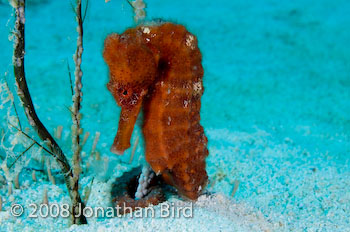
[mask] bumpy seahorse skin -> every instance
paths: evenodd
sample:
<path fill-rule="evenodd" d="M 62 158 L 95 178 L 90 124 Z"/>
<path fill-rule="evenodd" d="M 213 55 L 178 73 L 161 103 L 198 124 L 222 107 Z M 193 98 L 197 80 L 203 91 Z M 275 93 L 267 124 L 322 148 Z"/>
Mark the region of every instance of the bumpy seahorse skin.
<path fill-rule="evenodd" d="M 204 188 L 208 179 L 205 167 L 205 159 L 208 155 L 207 140 L 203 128 L 200 124 L 200 110 L 201 104 L 200 100 L 204 90 L 202 82 L 203 70 L 201 63 L 201 54 L 197 45 L 197 39 L 182 26 L 169 23 L 165 23 L 160 25 L 142 26 L 126 30 L 123 34 L 112 34 L 106 38 L 103 56 L 110 70 L 110 80 L 107 85 L 121 109 L 118 131 L 111 149 L 113 153 L 122 154 L 130 145 L 130 140 L 134 125 L 140 110 L 143 105 L 144 117 L 143 131 L 146 144 L 146 159 L 156 173 L 160 174 L 167 183 L 175 186 L 182 195 L 191 199 L 197 199 L 200 193 Z"/>

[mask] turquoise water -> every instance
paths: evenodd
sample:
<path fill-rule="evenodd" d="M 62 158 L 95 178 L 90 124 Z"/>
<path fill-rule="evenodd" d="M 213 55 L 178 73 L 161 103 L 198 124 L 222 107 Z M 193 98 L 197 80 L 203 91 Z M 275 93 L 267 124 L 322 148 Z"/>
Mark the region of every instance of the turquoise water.
<path fill-rule="evenodd" d="M 284 1 L 269 0 L 247 1 L 183 1 L 148 0 L 146 4 L 147 21 L 158 18 L 185 25 L 189 31 L 197 36 L 203 57 L 205 91 L 202 100 L 201 121 L 209 140 L 209 156 L 207 160 L 207 169 L 210 180 L 208 191 L 212 193 L 220 193 L 238 204 L 247 204 L 263 215 L 274 231 L 349 231 L 350 196 L 349 192 L 350 178 L 350 45 L 350 2 L 343 0 L 326 0 L 315 2 L 310 0 Z M 67 68 L 67 59 L 72 71 L 74 66 L 72 58 L 76 45 L 76 25 L 70 1 L 28 1 L 26 16 L 26 72 L 29 88 L 39 117 L 51 132 L 59 125 L 63 126 L 63 138 L 58 141 L 67 155 L 71 157 L 70 114 L 66 107 L 71 105 L 71 93 Z M 117 157 L 108 151 L 117 130 L 120 109 L 106 88 L 109 72 L 102 58 L 103 41 L 109 33 L 122 32 L 127 28 L 134 26 L 132 11 L 126 1 L 113 0 L 109 2 L 90 0 L 84 27 L 83 82 L 83 129 L 94 135 L 96 131 L 101 133 L 97 149 L 106 162 L 85 174 L 82 184 L 88 185 L 94 175 L 101 184 L 143 162 L 143 142 L 138 145 L 132 165 L 128 164 L 131 148 L 122 157 Z M 12 56 L 12 43 L 8 38 L 13 24 L 11 7 L 4 3 L 0 4 L 0 67 L 1 75 L 6 76 L 13 91 Z M 66 190 L 63 183 L 53 187 L 42 175 L 42 183 L 31 184 L 31 177 L 25 169 L 21 172 L 20 180 L 30 182 L 14 193 L 15 198 L 23 202 L 27 195 L 45 187 L 61 193 L 51 196 L 51 201 L 60 201 Z M 7 129 L 6 112 L 6 107 L 0 111 L 3 128 Z M 37 228 L 36 222 L 23 220 L 23 227 Z M 91 135 L 85 147 L 85 152 L 89 154 L 93 139 Z M 0 185 L 0 194 L 5 198 L 8 187 Z M 238 180 L 240 184 L 235 195 L 231 195 L 234 184 Z M 26 121 L 21 108 L 17 106 L 23 125 Z M 141 134 L 139 126 L 134 132 L 132 141 Z M 66 228 L 66 222 L 62 220 L 59 228 Z M 108 224 L 108 220 L 100 220 L 100 226 Z M 7 228 L 16 222 L 9 218 Z M 5 150 L 0 150 L 3 163 Z M 181 229 L 192 231 L 190 226 Z M 224 225 L 222 231 L 230 231 Z M 24 159 L 30 160 L 30 153 Z M 6 136 L 7 143 L 12 137 Z M 23 150 L 19 147 L 16 154 Z M 11 203 L 6 201 L 5 208 Z M 134 222 L 129 222 L 131 229 Z"/>

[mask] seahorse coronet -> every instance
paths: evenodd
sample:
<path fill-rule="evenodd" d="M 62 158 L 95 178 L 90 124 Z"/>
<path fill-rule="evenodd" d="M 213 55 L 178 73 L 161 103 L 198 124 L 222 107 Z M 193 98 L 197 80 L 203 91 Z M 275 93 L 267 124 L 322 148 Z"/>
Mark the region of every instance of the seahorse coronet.
<path fill-rule="evenodd" d="M 139 112 L 142 108 L 144 113 L 143 131 L 146 148 L 146 160 L 157 174 L 161 174 L 165 182 L 175 187 L 183 197 L 196 200 L 205 187 L 208 178 L 205 168 L 205 159 L 208 155 L 207 140 L 203 128 L 200 124 L 200 117 L 201 97 L 204 90 L 202 78 L 203 74 L 203 68 L 201 62 L 202 57 L 198 45 L 197 38 L 183 26 L 166 22 L 166 23 L 143 25 L 128 29 L 123 34 L 112 34 L 106 38 L 103 55 L 110 72 L 110 80 L 107 86 L 122 110 L 118 128 L 118 133 L 110 150 L 121 155 L 130 145 L 130 138 Z"/>

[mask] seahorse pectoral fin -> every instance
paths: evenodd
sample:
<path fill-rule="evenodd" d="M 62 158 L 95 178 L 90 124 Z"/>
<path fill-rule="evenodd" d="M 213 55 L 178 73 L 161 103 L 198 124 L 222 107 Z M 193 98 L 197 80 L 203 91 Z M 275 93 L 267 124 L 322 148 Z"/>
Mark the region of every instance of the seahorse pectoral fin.
<path fill-rule="evenodd" d="M 125 152 L 124 151 L 130 147 L 130 141 L 131 137 L 134 127 L 136 121 L 142 105 L 142 100 L 135 105 L 127 107 L 122 107 L 119 122 L 118 130 L 112 146 L 110 150 L 111 152 L 116 154 L 121 155 Z"/>

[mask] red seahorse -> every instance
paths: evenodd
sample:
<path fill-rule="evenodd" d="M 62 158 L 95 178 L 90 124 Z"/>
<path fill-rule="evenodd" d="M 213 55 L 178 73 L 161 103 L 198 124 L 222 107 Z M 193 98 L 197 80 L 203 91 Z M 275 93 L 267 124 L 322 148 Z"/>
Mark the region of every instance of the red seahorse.
<path fill-rule="evenodd" d="M 186 30 L 185 26 L 169 23 L 164 23 L 159 25 L 145 26 L 140 26 L 126 30 L 123 34 L 111 34 L 105 40 L 103 56 L 110 70 L 110 80 L 107 86 L 121 109 L 118 131 L 111 149 L 113 153 L 122 154 L 130 145 L 130 140 L 137 117 L 142 107 L 144 112 L 143 132 L 146 146 L 146 160 L 157 174 L 161 174 L 165 182 L 176 187 L 182 196 L 192 199 L 197 199 L 207 182 L 208 177 L 205 168 L 205 159 L 208 155 L 207 140 L 203 128 L 200 124 L 200 116 L 201 98 L 204 89 L 202 84 L 203 70 L 201 63 L 201 54 L 197 44 L 197 40 L 195 36 Z"/>

